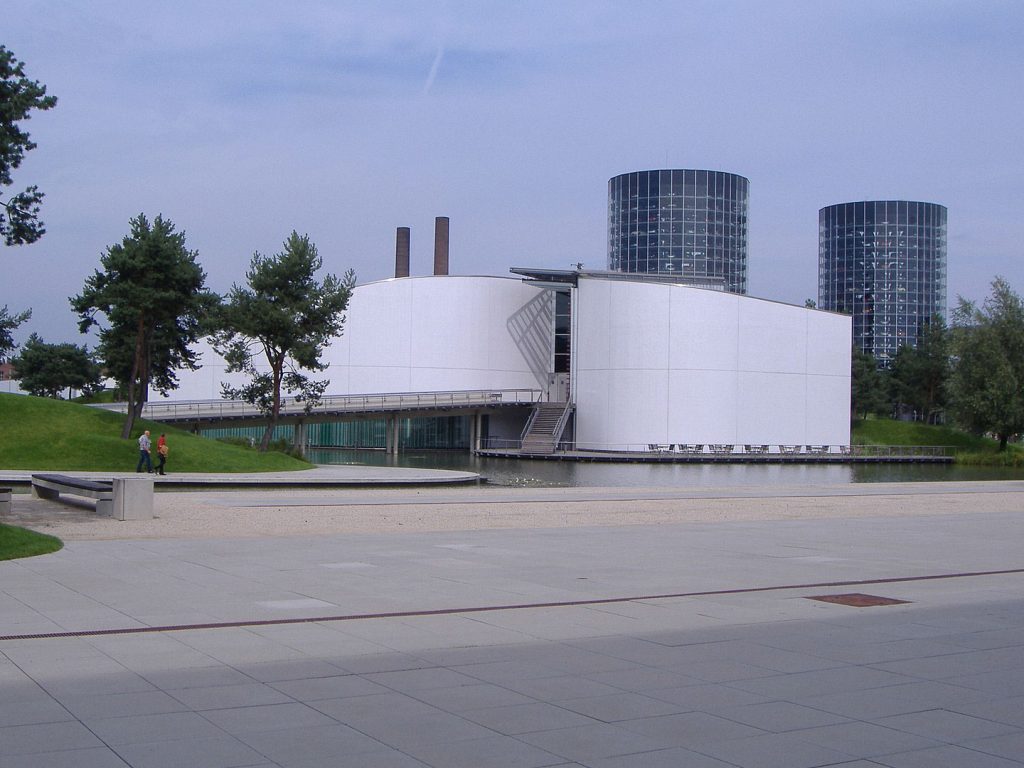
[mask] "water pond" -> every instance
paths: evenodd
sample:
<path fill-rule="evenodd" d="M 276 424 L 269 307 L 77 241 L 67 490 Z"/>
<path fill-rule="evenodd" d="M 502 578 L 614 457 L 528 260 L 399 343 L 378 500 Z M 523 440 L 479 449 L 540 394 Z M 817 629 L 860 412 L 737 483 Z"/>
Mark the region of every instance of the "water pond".
<path fill-rule="evenodd" d="M 632 487 L 663 486 L 812 485 L 854 483 L 1009 480 L 1024 480 L 1024 469 L 925 464 L 699 464 L 616 463 L 486 458 L 473 456 L 463 451 L 410 451 L 393 458 L 381 452 L 335 449 L 320 449 L 310 452 L 310 459 L 321 464 L 361 464 L 461 470 L 478 472 L 492 484 L 506 486 L 541 487 Z"/>

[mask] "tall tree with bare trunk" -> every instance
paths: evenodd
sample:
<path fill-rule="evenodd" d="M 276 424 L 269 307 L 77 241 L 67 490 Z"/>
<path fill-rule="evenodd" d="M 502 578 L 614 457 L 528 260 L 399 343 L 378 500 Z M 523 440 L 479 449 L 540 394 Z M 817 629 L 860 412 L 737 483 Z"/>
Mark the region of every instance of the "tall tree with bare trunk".
<path fill-rule="evenodd" d="M 265 414 L 268 422 L 260 444 L 260 451 L 266 451 L 280 416 L 283 391 L 294 395 L 307 411 L 317 403 L 328 385 L 326 380 L 314 380 L 303 371 L 318 372 L 328 367 L 320 359 L 327 342 L 343 333 L 344 314 L 356 279 L 351 269 L 341 279 L 329 273 L 320 281 L 315 278 L 323 263 L 308 235 L 299 235 L 293 231 L 278 254 L 266 256 L 256 252 L 252 258 L 244 286 L 233 285 L 220 310 L 219 331 L 213 336 L 214 348 L 227 360 L 227 373 L 240 372 L 249 376 L 248 384 L 238 387 L 221 384 L 224 398 L 244 400 L 255 405 Z M 257 367 L 257 358 L 267 361 L 264 370 Z"/>

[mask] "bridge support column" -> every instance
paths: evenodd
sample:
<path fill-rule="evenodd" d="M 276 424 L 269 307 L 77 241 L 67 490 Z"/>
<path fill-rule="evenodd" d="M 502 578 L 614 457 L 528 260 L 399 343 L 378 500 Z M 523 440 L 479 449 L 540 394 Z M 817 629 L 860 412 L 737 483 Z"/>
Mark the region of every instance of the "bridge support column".
<path fill-rule="evenodd" d="M 305 457 L 307 444 L 307 431 L 305 422 L 301 421 L 298 421 L 295 426 L 294 437 L 294 447 L 300 456 Z"/>
<path fill-rule="evenodd" d="M 483 414 L 480 412 L 475 412 L 470 419 L 470 450 L 472 454 L 477 454 L 481 447 L 482 424 Z"/>
<path fill-rule="evenodd" d="M 399 451 L 399 428 L 400 420 L 398 416 L 392 415 L 385 418 L 386 444 L 386 454 L 391 455 L 397 455 Z"/>

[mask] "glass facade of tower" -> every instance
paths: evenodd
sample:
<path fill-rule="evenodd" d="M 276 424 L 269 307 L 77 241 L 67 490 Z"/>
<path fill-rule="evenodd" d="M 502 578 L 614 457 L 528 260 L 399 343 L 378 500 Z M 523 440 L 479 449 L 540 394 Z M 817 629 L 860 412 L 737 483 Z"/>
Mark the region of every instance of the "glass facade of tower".
<path fill-rule="evenodd" d="M 852 314 L 854 344 L 875 356 L 882 367 L 889 367 L 901 345 L 916 347 L 923 328 L 935 314 L 945 319 L 946 301 L 947 209 L 939 204 L 911 201 L 861 201 L 828 206 L 819 210 L 819 269 L 818 308 Z"/>
<path fill-rule="evenodd" d="M 749 183 L 747 178 L 726 172 L 702 170 L 651 170 L 622 174 L 609 180 L 608 229 L 608 269 L 614 271 L 678 276 L 683 283 L 719 286 L 729 292 L 745 294 L 747 289 L 747 216 Z"/>

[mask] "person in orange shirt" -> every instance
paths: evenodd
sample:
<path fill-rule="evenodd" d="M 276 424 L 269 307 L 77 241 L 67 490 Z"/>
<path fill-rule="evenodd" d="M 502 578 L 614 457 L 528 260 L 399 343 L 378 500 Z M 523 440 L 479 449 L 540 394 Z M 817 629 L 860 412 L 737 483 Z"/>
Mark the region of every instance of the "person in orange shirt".
<path fill-rule="evenodd" d="M 155 469 L 155 472 L 160 475 L 166 475 L 164 469 L 168 452 L 168 445 L 164 434 L 161 434 L 158 440 L 157 444 L 158 464 Z"/>

